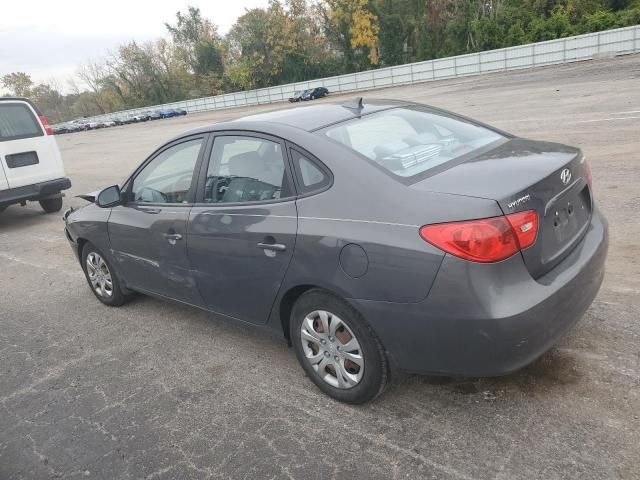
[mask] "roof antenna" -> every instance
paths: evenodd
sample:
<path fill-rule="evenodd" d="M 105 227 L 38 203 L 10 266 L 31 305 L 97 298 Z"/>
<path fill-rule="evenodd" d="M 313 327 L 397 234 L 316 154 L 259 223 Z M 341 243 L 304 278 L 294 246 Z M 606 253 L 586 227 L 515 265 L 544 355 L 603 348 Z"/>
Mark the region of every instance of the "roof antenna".
<path fill-rule="evenodd" d="M 356 97 L 346 103 L 342 104 L 343 107 L 352 110 L 356 110 L 358 114 L 359 113 L 361 112 L 364 107 L 363 102 L 363 98 L 361 97 Z"/>

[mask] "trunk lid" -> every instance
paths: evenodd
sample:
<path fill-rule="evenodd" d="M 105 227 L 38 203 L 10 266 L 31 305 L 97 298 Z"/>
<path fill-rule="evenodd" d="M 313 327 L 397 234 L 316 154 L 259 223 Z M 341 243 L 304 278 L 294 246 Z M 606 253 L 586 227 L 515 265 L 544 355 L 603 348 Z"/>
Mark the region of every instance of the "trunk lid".
<path fill-rule="evenodd" d="M 539 229 L 535 243 L 522 252 L 525 263 L 534 279 L 544 275 L 562 260 L 577 244 L 585 233 L 590 222 L 592 209 L 592 199 L 583 157 L 579 149 L 558 144 L 514 138 L 491 150 L 416 183 L 411 188 L 429 191 L 469 196 L 496 200 L 505 214 L 535 209 L 539 217 Z"/>

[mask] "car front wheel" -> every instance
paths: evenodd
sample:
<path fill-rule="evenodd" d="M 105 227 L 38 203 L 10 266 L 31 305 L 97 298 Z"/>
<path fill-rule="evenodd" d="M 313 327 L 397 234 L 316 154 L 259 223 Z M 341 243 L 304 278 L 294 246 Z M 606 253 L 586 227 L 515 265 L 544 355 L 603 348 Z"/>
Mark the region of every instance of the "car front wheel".
<path fill-rule="evenodd" d="M 120 306 L 125 302 L 126 298 L 122 291 L 119 281 L 111 265 L 101 251 L 91 243 L 86 243 L 82 250 L 82 265 L 87 281 L 95 296 L 103 303 L 110 306 Z"/>
<path fill-rule="evenodd" d="M 298 299 L 293 308 L 290 321 L 290 336 L 297 358 L 309 378 L 325 393 L 337 400 L 348 403 L 359 404 L 373 400 L 382 393 L 387 382 L 388 374 L 388 364 L 382 345 L 371 328 L 356 310 L 347 303 L 330 293 L 315 289 L 307 292 Z"/>

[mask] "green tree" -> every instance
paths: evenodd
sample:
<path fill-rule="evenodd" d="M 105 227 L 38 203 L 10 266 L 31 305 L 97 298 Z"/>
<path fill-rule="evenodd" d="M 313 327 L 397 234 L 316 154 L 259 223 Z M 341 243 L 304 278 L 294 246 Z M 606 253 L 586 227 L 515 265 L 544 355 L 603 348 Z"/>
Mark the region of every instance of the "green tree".
<path fill-rule="evenodd" d="M 373 12 L 373 6 L 369 0 L 325 0 L 323 12 L 327 32 L 338 47 L 342 52 L 347 68 L 352 71 L 367 68 L 378 63 L 378 39 L 379 31 L 378 18 Z"/>
<path fill-rule="evenodd" d="M 28 97 L 33 86 L 33 82 L 30 76 L 23 72 L 13 72 L 3 76 L 0 80 L 3 87 L 9 90 L 12 95 L 22 97 Z"/>
<path fill-rule="evenodd" d="M 379 35 L 380 47 L 380 54 L 381 62 L 385 65 L 396 65 L 404 62 L 405 53 L 404 55 L 405 35 L 405 28 L 403 20 L 401 16 L 397 14 L 391 14 L 387 15 L 382 15 L 380 21 L 380 31 Z"/>
<path fill-rule="evenodd" d="M 293 25 L 280 2 L 276 0 L 271 0 L 268 7 L 264 9 L 257 8 L 249 10 L 239 18 L 227 36 L 233 61 L 242 63 L 243 69 L 249 71 L 250 75 L 237 78 L 244 78 L 247 83 L 241 86 L 245 88 L 259 88 L 271 85 L 279 78 L 282 72 L 287 54 L 295 48 L 295 40 L 293 34 Z"/>

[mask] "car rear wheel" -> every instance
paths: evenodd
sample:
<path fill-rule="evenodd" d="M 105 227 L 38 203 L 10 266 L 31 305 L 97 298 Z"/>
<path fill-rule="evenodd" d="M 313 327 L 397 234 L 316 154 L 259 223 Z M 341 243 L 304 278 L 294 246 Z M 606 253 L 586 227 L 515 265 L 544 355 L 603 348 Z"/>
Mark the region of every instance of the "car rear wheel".
<path fill-rule="evenodd" d="M 119 281 L 112 267 L 100 250 L 91 243 L 86 243 L 82 250 L 82 265 L 85 276 L 90 287 L 95 296 L 103 303 L 110 306 L 120 306 L 125 302 L 126 298 L 121 289 Z"/>
<path fill-rule="evenodd" d="M 58 197 L 45 199 L 40 200 L 39 203 L 42 209 L 47 213 L 53 213 L 57 212 L 61 210 L 63 204 L 63 200 L 61 196 Z"/>
<path fill-rule="evenodd" d="M 337 400 L 348 403 L 359 404 L 372 400 L 382 393 L 387 382 L 388 374 L 388 365 L 381 343 L 367 323 L 355 309 L 339 298 L 325 291 L 314 289 L 302 295 L 295 304 L 292 311 L 290 323 L 290 337 L 297 357 L 302 367 L 311 380 L 325 393 Z"/>

